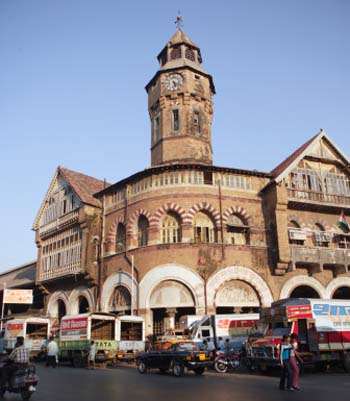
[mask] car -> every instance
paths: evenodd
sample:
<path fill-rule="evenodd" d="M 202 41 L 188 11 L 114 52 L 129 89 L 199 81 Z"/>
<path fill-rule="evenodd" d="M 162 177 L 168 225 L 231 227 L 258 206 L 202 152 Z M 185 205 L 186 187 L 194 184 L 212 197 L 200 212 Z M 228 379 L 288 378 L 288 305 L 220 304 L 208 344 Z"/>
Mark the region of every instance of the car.
<path fill-rule="evenodd" d="M 175 340 L 165 340 L 154 344 L 154 350 L 137 355 L 136 363 L 139 373 L 143 374 L 152 369 L 159 369 L 161 373 L 170 371 L 174 376 L 178 377 L 184 374 L 185 370 L 192 371 L 197 375 L 201 375 L 212 362 L 208 351 L 199 351 L 195 342 L 188 340 L 177 339 Z"/>

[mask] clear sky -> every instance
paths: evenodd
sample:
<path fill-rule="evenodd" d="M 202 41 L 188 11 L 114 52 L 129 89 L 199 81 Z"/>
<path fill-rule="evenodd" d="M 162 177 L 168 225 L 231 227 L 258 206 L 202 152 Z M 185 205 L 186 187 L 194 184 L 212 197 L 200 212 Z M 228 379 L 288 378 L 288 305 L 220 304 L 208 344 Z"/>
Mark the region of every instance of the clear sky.
<path fill-rule="evenodd" d="M 213 77 L 217 92 L 214 101 L 214 119 L 212 132 L 215 165 L 269 171 L 298 147 L 323 128 L 347 156 L 350 149 L 350 0 L 180 0 L 176 1 L 156 0 L 0 0 L 0 166 L 2 226 L 0 232 L 0 272 L 36 259 L 36 247 L 31 226 L 58 165 L 96 177 L 113 183 L 150 165 L 150 124 L 147 109 L 147 97 L 144 87 L 159 68 L 156 57 L 176 29 L 174 22 L 180 9 L 184 20 L 183 30 L 201 49 L 204 67 Z"/>

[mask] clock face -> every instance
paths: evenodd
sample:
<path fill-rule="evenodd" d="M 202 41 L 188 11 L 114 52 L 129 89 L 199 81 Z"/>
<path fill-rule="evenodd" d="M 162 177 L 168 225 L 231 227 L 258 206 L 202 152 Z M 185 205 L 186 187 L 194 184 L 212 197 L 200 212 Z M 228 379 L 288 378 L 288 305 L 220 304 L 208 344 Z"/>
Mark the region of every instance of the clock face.
<path fill-rule="evenodd" d="M 181 74 L 175 73 L 174 74 L 170 74 L 166 79 L 165 81 L 165 85 L 166 89 L 173 91 L 179 89 L 183 83 L 184 80 Z"/>

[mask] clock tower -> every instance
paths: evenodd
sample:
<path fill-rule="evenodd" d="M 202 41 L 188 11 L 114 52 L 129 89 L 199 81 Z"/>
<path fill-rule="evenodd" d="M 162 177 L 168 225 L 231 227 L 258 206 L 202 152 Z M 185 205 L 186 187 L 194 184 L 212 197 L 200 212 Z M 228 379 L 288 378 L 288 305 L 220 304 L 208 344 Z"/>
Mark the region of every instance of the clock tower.
<path fill-rule="evenodd" d="M 148 108 L 151 121 L 151 162 L 152 166 L 177 163 L 191 163 L 212 164 L 211 126 L 213 114 L 213 96 L 215 89 L 212 78 L 200 65 L 202 61 L 200 50 L 181 29 L 178 29 L 157 57 L 161 67 L 146 87 L 148 95 Z"/>

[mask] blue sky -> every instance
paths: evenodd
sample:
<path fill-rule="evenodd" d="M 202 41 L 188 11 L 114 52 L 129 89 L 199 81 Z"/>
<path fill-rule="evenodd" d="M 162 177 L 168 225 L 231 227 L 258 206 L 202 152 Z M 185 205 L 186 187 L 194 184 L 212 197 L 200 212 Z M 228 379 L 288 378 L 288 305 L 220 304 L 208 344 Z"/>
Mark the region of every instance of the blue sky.
<path fill-rule="evenodd" d="M 56 169 L 60 165 L 111 182 L 115 182 L 150 165 L 150 124 L 147 109 L 147 97 L 144 87 L 158 69 L 156 56 L 175 31 L 175 19 L 180 9 L 184 20 L 183 29 L 201 49 L 204 67 L 213 77 L 217 92 L 214 101 L 213 144 L 215 165 L 269 171 L 304 142 L 323 128 L 347 156 L 350 149 L 350 55 L 349 48 L 350 26 L 350 2 L 346 0 L 224 0 L 148 1 L 88 0 L 0 0 L 0 165 L 2 225 L 0 232 L 0 272 L 36 258 L 36 247 L 31 226 Z"/>

